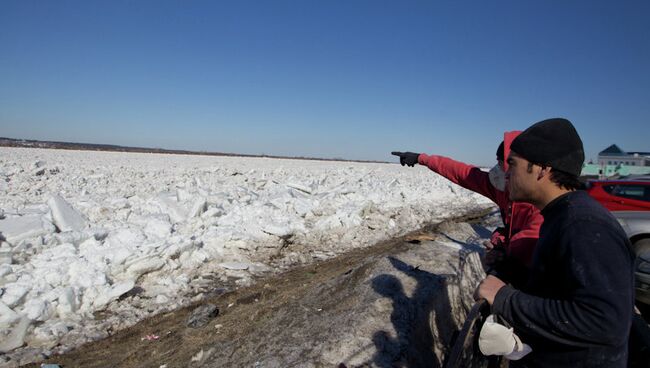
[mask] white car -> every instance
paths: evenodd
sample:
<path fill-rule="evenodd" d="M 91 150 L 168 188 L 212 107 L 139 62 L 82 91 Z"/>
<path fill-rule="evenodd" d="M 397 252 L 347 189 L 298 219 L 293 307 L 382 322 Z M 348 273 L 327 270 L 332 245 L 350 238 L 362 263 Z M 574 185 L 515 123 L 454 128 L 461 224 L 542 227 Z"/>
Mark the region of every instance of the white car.
<path fill-rule="evenodd" d="M 612 213 L 618 220 L 622 226 L 631 242 L 637 258 L 635 273 L 636 279 L 636 300 L 650 306 L 650 211 L 613 211 Z"/>

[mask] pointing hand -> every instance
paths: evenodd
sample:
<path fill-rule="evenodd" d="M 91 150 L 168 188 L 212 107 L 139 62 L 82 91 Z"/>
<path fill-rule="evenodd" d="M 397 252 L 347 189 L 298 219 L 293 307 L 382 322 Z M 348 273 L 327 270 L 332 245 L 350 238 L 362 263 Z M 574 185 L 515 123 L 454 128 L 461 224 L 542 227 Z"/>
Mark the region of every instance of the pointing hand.
<path fill-rule="evenodd" d="M 402 166 L 406 165 L 410 167 L 412 167 L 416 164 L 418 163 L 418 158 L 420 154 L 419 153 L 407 152 L 402 152 L 394 151 L 390 154 L 401 157 L 400 158 L 400 163 Z"/>

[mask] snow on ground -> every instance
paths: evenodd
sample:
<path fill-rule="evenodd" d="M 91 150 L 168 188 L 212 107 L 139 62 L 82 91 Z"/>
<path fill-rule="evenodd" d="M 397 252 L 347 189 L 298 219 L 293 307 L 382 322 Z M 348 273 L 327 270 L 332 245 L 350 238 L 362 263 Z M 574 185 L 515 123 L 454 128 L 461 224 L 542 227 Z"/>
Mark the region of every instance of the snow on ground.
<path fill-rule="evenodd" d="M 478 208 L 492 206 L 487 199 L 455 185 L 424 167 L 408 168 L 401 165 L 252 158 L 54 150 L 0 147 L 0 232 L 4 241 L 0 241 L 0 353 L 17 354 L 23 344 L 48 353 L 61 352 L 128 326 L 152 314 L 186 305 L 214 291 L 214 285 L 249 285 L 255 277 L 281 271 L 289 267 L 331 257 L 354 248 L 363 247 Z"/>

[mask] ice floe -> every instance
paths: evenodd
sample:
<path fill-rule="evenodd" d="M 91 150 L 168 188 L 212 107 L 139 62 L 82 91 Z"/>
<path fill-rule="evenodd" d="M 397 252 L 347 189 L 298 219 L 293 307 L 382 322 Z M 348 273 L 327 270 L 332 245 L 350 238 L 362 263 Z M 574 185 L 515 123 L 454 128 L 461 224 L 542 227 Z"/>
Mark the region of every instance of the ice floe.
<path fill-rule="evenodd" d="M 0 147 L 0 349 L 8 354 L 21 354 L 20 346 L 49 348 L 48 353 L 65 351 L 84 342 L 107 336 L 106 329 L 116 330 L 133 324 L 147 316 L 183 306 L 219 288 L 253 283 L 254 277 L 282 271 L 297 265 L 332 257 L 349 250 L 366 246 L 472 210 L 492 206 L 487 199 L 459 187 L 423 167 L 408 168 L 393 164 L 336 162 L 281 159 L 73 151 Z M 97 311 L 106 318 L 96 320 Z"/>

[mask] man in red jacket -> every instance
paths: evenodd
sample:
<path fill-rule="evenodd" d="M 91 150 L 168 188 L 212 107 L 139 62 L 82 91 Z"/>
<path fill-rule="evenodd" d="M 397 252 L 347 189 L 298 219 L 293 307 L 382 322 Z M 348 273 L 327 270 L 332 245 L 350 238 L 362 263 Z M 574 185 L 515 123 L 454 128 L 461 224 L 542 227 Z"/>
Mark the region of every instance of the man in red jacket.
<path fill-rule="evenodd" d="M 528 272 L 532 263 L 532 255 L 539 236 L 539 229 L 543 221 L 542 217 L 538 209 L 531 204 L 518 202 L 511 202 L 505 184 L 505 172 L 508 166 L 503 157 L 508 157 L 510 149 L 510 144 L 520 132 L 505 132 L 503 142 L 497 151 L 497 159 L 498 163 L 489 173 L 481 170 L 477 167 L 465 164 L 446 157 L 408 152 L 391 152 L 395 155 L 400 157 L 400 163 L 411 167 L 417 164 L 424 165 L 453 182 L 465 188 L 485 196 L 497 204 L 500 210 L 504 226 L 494 232 L 490 242 L 493 248 L 488 251 L 488 258 L 493 259 L 495 254 L 505 250 L 505 255 L 502 260 L 488 265 L 488 272 L 512 284 L 516 287 L 526 283 L 528 276 Z"/>

